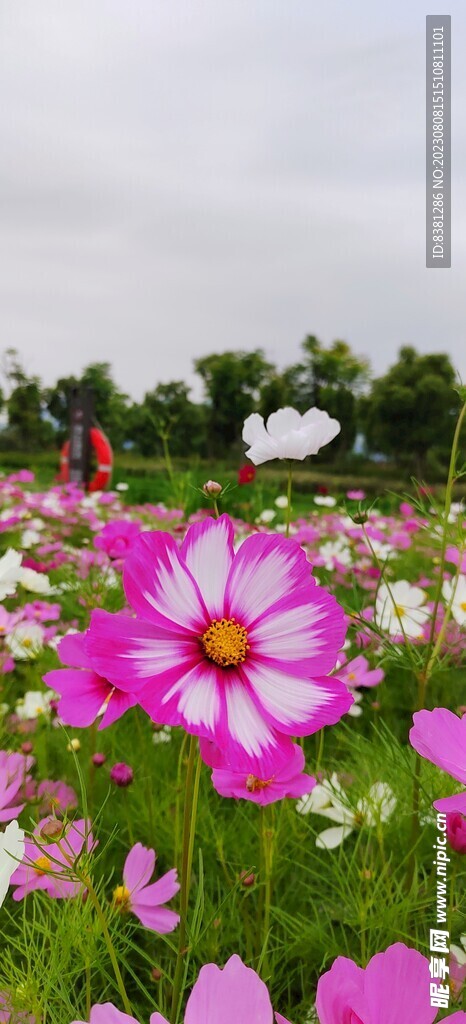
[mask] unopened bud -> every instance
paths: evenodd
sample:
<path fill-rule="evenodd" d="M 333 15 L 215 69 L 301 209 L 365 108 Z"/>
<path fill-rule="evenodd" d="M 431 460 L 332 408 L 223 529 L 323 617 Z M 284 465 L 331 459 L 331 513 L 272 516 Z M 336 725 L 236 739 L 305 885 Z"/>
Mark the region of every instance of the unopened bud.
<path fill-rule="evenodd" d="M 207 496 L 212 497 L 217 497 L 221 493 L 222 489 L 222 485 L 216 481 L 210 480 L 204 484 L 202 489 Z"/>
<path fill-rule="evenodd" d="M 92 755 L 92 761 L 93 765 L 97 767 L 101 767 L 106 761 L 106 756 L 102 753 L 97 752 Z"/>
<path fill-rule="evenodd" d="M 120 761 L 113 766 L 110 772 L 110 779 L 118 786 L 124 788 L 130 785 L 133 781 L 134 776 L 132 768 L 128 765 Z"/>
<path fill-rule="evenodd" d="M 32 753 L 33 749 L 33 744 L 29 741 L 25 741 L 25 742 L 21 744 L 21 752 L 26 755 Z"/>
<path fill-rule="evenodd" d="M 353 522 L 357 525 L 363 525 L 368 522 L 369 518 L 368 514 L 364 511 L 360 511 L 352 516 Z"/>
<path fill-rule="evenodd" d="M 248 888 L 254 885 L 256 880 L 254 872 L 248 873 L 244 870 L 239 876 L 242 886 Z"/>
<path fill-rule="evenodd" d="M 158 968 L 154 967 L 151 972 L 151 977 L 154 982 L 156 982 L 160 981 L 163 976 L 163 972 Z"/>
<path fill-rule="evenodd" d="M 40 837 L 48 842 L 59 842 L 65 834 L 66 829 L 65 828 L 64 823 L 55 818 L 51 818 L 42 825 L 40 832 Z"/>
<path fill-rule="evenodd" d="M 77 752 L 80 750 L 81 746 L 80 740 L 77 738 L 72 738 L 68 744 L 67 745 L 67 751 L 72 752 Z"/>

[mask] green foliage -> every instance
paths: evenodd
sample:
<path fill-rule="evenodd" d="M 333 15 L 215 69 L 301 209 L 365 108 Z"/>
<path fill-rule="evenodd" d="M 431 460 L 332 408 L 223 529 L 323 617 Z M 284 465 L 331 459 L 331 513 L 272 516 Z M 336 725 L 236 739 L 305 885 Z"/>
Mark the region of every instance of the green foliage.
<path fill-rule="evenodd" d="M 208 402 L 207 420 L 208 438 L 208 453 L 212 455 L 225 454 L 240 441 L 243 421 L 255 409 L 259 399 L 260 390 L 273 371 L 272 365 L 266 361 L 261 349 L 250 352 L 227 352 L 220 354 L 214 354 L 195 360 L 194 367 L 203 380 Z"/>

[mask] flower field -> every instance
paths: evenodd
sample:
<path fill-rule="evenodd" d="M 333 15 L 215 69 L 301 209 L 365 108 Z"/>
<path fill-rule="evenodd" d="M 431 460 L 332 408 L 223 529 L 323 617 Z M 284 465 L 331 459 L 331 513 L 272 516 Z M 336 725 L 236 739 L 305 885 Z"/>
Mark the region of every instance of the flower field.
<path fill-rule="evenodd" d="M 360 490 L 309 498 L 305 514 L 294 515 L 291 467 L 288 490 L 251 520 L 238 517 L 229 492 L 209 480 L 193 515 L 163 504 L 129 505 L 125 489 L 89 494 L 72 483 L 39 491 L 27 470 L 0 479 L 0 666 L 0 891 L 3 945 L 0 967 L 0 1020 L 47 1024 L 147 1024 L 273 1024 L 431 1024 L 435 1021 L 465 1022 L 463 984 L 466 974 L 465 873 L 466 821 L 466 596 L 465 511 L 454 497 L 455 449 L 443 504 L 424 486 L 414 494 L 370 503 Z M 252 461 L 306 458 L 304 430 L 319 429 L 315 450 L 332 439 L 310 415 L 295 450 L 253 421 L 244 431 Z M 254 487 L 253 474 L 243 473 L 242 488 Z"/>

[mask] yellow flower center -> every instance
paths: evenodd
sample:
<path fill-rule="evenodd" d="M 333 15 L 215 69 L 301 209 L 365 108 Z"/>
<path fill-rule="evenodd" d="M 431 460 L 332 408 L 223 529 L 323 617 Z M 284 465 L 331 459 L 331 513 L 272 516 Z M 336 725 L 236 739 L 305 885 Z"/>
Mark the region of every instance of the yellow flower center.
<path fill-rule="evenodd" d="M 395 612 L 399 618 L 401 618 L 406 615 L 406 610 L 404 606 L 399 605 L 395 605 Z"/>
<path fill-rule="evenodd" d="M 130 892 L 125 885 L 120 885 L 115 888 L 113 895 L 114 904 L 117 906 L 119 910 L 123 912 L 129 909 L 130 899 Z"/>
<path fill-rule="evenodd" d="M 348 675 L 348 680 L 353 680 L 356 678 L 356 674 L 354 672 L 350 672 Z"/>
<path fill-rule="evenodd" d="M 246 784 L 246 788 L 248 792 L 252 793 L 260 791 L 268 787 L 273 781 L 274 776 L 268 780 L 262 780 L 251 774 L 247 777 Z"/>
<path fill-rule="evenodd" d="M 45 856 L 41 856 L 36 860 L 34 869 L 38 875 L 42 875 L 51 869 L 52 865 L 50 860 Z"/>
<path fill-rule="evenodd" d="M 464 612 L 466 612 L 466 601 L 463 601 L 460 605 L 461 610 Z"/>
<path fill-rule="evenodd" d="M 220 620 L 214 620 L 201 638 L 201 643 L 207 657 L 222 667 L 235 666 L 245 661 L 249 648 L 246 629 L 238 624 L 234 618 L 228 619 L 224 618 Z"/>

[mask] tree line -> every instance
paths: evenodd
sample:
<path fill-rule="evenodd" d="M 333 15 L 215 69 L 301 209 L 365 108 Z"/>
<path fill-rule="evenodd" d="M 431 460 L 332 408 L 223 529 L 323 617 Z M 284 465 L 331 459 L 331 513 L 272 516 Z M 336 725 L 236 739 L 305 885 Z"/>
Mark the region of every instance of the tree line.
<path fill-rule="evenodd" d="M 373 379 L 369 359 L 355 354 L 347 343 L 338 339 L 326 347 L 312 334 L 302 341 L 300 361 L 281 370 L 268 360 L 261 349 L 213 354 L 194 360 L 194 370 L 203 382 L 204 397 L 200 403 L 192 401 L 188 384 L 179 380 L 155 384 L 139 404 L 118 389 L 109 362 L 95 362 L 86 367 L 79 376 L 61 377 L 53 387 L 44 387 L 39 377 L 27 374 L 17 350 L 7 349 L 0 364 L 5 387 L 0 393 L 0 406 L 4 411 L 4 426 L 0 434 L 0 450 L 37 451 L 60 447 L 68 434 L 70 395 L 75 387 L 92 387 L 97 421 L 108 435 L 115 450 L 131 448 L 146 457 L 161 454 L 167 443 L 173 456 L 197 455 L 202 458 L 240 456 L 242 422 L 254 410 L 266 417 L 278 407 L 290 404 L 302 412 L 314 404 L 340 420 L 343 429 L 332 445 L 321 453 L 320 460 L 345 462 L 353 450 L 357 438 L 359 450 L 388 457 L 416 471 L 445 464 L 460 400 L 455 391 L 455 370 L 447 353 L 421 355 L 411 346 L 401 347 L 397 359 L 384 375 Z"/>

